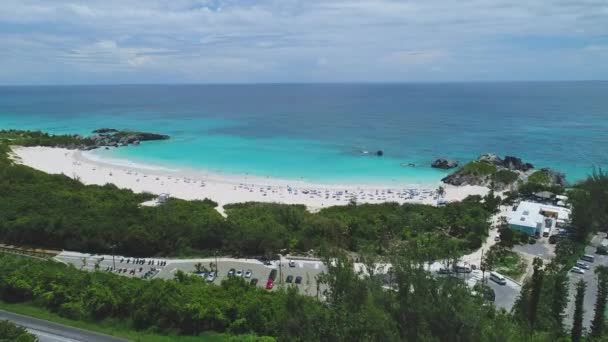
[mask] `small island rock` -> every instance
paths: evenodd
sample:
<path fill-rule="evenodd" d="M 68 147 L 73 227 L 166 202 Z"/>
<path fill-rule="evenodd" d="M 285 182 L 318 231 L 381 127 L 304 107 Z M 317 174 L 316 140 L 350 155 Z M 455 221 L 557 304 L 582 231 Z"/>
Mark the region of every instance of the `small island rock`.
<path fill-rule="evenodd" d="M 435 168 L 444 169 L 449 169 L 457 167 L 459 165 L 457 161 L 440 158 L 441 159 L 436 159 L 431 165 L 431 167 Z"/>

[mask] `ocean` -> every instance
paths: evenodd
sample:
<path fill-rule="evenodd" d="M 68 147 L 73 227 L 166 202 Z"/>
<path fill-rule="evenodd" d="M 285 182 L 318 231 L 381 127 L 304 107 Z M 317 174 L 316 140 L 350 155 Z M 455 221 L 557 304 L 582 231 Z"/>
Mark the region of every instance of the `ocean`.
<path fill-rule="evenodd" d="M 569 181 L 576 181 L 588 175 L 594 166 L 608 166 L 608 82 L 522 82 L 484 83 L 406 84 L 273 84 L 239 85 L 121 85 L 87 86 L 0 86 L 0 128 L 33 129 L 51 132 L 88 134 L 94 129 L 105 127 L 169 134 L 172 139 L 110 150 L 101 149 L 94 152 L 97 157 L 175 168 L 201 169 L 232 175 L 246 174 L 325 183 L 382 183 L 386 182 L 435 183 L 449 172 L 430 168 L 430 162 L 440 157 L 466 162 L 483 153 L 518 156 L 538 167 L 550 167 L 566 173 Z M 383 157 L 374 156 L 377 150 L 383 150 Z"/>

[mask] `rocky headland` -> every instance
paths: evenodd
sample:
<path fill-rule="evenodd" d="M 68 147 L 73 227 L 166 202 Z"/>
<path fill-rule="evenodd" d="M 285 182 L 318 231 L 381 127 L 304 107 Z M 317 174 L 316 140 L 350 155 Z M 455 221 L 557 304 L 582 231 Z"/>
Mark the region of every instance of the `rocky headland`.
<path fill-rule="evenodd" d="M 533 183 L 545 186 L 567 186 L 565 175 L 548 168 L 535 169 L 531 163 L 524 162 L 519 158 L 511 156 L 506 156 L 502 158 L 494 154 L 484 154 L 477 159 L 466 164 L 446 177 L 442 179 L 444 183 L 457 186 L 469 185 L 486 186 L 497 190 L 516 189 L 523 184 L 528 183 Z"/>
<path fill-rule="evenodd" d="M 111 128 L 102 128 L 94 130 L 90 136 L 74 135 L 55 135 L 36 131 L 6 130 L 0 131 L 0 139 L 12 141 L 19 145 L 26 146 L 45 146 L 71 149 L 90 150 L 105 147 L 116 147 L 132 145 L 137 145 L 144 141 L 163 140 L 171 139 L 168 135 L 145 132 L 131 131 L 123 131 Z"/>

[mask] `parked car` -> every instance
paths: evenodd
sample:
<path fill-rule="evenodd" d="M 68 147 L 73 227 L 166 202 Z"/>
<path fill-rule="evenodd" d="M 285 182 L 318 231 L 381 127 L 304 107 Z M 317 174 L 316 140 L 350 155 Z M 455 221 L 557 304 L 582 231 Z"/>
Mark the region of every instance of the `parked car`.
<path fill-rule="evenodd" d="M 214 271 L 210 272 L 209 272 L 207 276 L 207 281 L 209 282 L 213 282 L 215 280 L 216 276 L 216 272 L 212 272 Z"/>
<path fill-rule="evenodd" d="M 586 270 L 589 270 L 590 268 L 591 267 L 587 264 L 583 262 L 579 261 L 577 262 L 576 263 L 576 267 Z"/>
<path fill-rule="evenodd" d="M 301 276 L 297 276 L 295 279 L 295 284 L 301 284 L 302 282 L 302 278 Z"/>
<path fill-rule="evenodd" d="M 571 272 L 580 274 L 584 274 L 585 272 L 584 270 L 580 268 L 575 266 L 576 267 L 572 267 Z"/>
<path fill-rule="evenodd" d="M 293 281 L 293 277 L 292 275 L 288 275 L 286 279 L 286 283 L 292 283 Z"/>
<path fill-rule="evenodd" d="M 240 270 L 236 271 L 236 276 L 238 277 L 242 277 L 244 272 L 242 271 L 244 270 Z"/>
<path fill-rule="evenodd" d="M 291 260 L 289 262 L 289 267 L 296 267 L 295 261 Z"/>
<path fill-rule="evenodd" d="M 274 281 L 276 279 L 277 271 L 278 270 L 275 269 L 271 270 L 271 271 L 269 275 L 269 279 L 270 279 Z"/>
<path fill-rule="evenodd" d="M 549 243 L 552 244 L 556 244 L 559 238 L 559 235 L 551 235 L 549 238 Z"/>
<path fill-rule="evenodd" d="M 449 274 L 451 273 L 449 269 L 445 268 L 441 268 L 438 270 L 438 274 Z"/>
<path fill-rule="evenodd" d="M 258 279 L 257 278 L 253 278 L 252 280 L 251 278 L 250 285 L 255 286 L 257 286 L 258 282 Z"/>
<path fill-rule="evenodd" d="M 244 275 L 246 279 L 247 278 L 250 278 L 252 276 L 252 272 L 251 270 L 247 270 Z"/>
<path fill-rule="evenodd" d="M 273 287 L 273 281 L 272 279 L 268 279 L 266 286 L 267 291 L 268 290 L 271 290 Z"/>
<path fill-rule="evenodd" d="M 231 268 L 228 273 L 228 277 L 230 277 L 234 276 L 236 271 L 235 270 L 234 268 Z"/>

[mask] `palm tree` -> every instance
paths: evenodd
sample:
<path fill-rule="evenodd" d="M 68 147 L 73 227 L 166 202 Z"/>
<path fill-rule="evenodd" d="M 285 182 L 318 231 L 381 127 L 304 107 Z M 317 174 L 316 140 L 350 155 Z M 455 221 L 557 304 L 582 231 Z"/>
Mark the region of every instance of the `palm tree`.
<path fill-rule="evenodd" d="M 445 194 L 445 188 L 443 186 L 439 186 L 436 191 L 438 196 L 441 197 L 443 197 Z"/>

